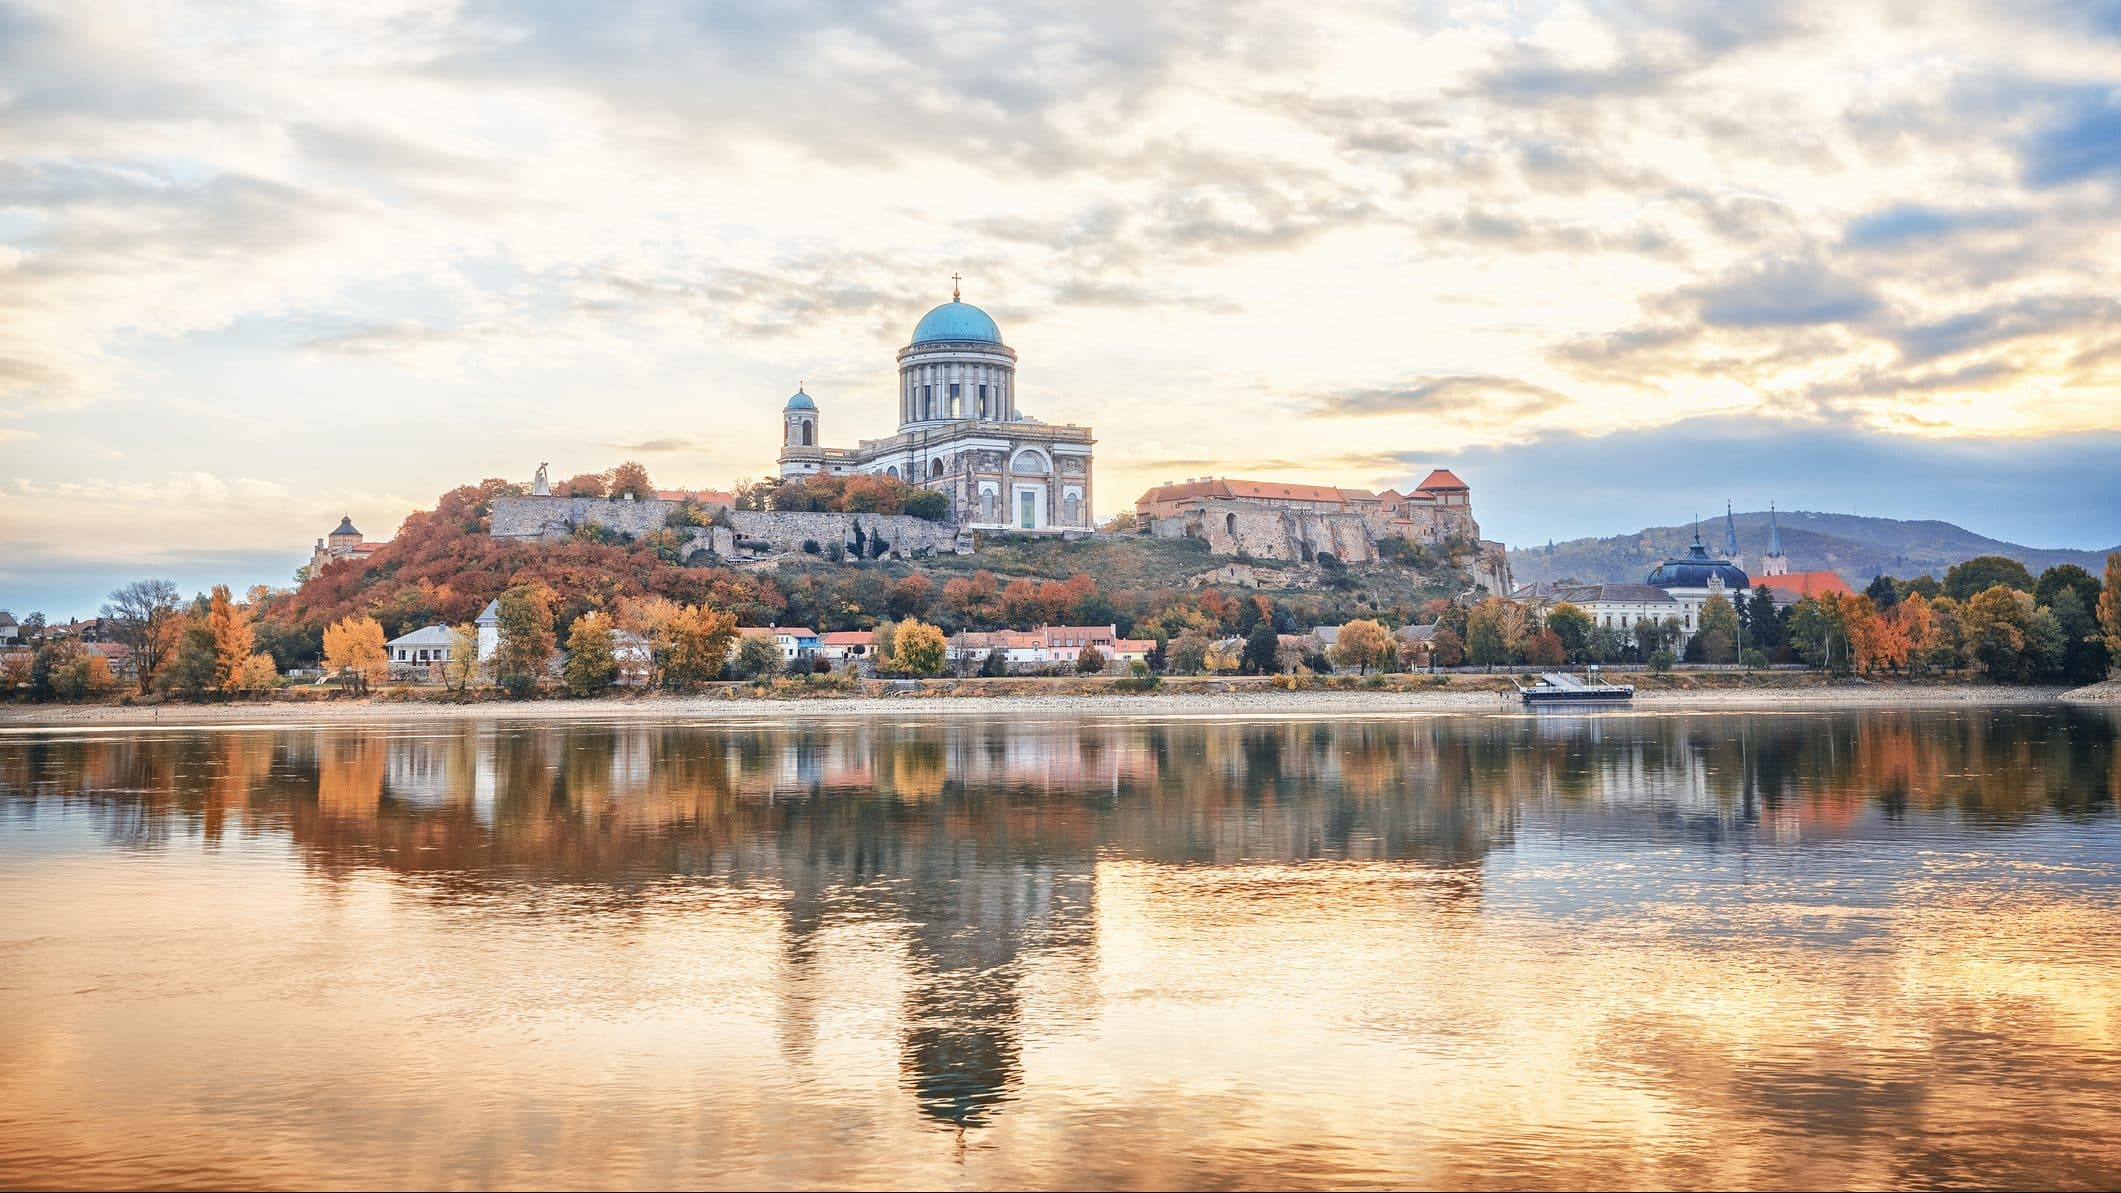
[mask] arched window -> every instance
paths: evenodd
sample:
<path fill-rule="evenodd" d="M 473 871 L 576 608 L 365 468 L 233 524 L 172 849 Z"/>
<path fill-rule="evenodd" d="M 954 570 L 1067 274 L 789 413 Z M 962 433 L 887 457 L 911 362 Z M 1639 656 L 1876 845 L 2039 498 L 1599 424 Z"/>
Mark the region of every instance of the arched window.
<path fill-rule="evenodd" d="M 895 465 L 887 467 L 887 474 L 891 479 L 895 480 L 899 479 L 899 472 Z"/>
<path fill-rule="evenodd" d="M 1234 513 L 1230 513 L 1226 515 L 1226 527 L 1228 534 L 1234 538 L 1237 534 L 1237 520 Z"/>
<path fill-rule="evenodd" d="M 814 425 L 806 419 L 802 425 L 802 446 L 814 446 Z"/>
<path fill-rule="evenodd" d="M 943 474 L 944 469 L 942 460 L 939 457 L 931 461 L 931 466 L 929 474 L 931 478 L 940 478 Z"/>

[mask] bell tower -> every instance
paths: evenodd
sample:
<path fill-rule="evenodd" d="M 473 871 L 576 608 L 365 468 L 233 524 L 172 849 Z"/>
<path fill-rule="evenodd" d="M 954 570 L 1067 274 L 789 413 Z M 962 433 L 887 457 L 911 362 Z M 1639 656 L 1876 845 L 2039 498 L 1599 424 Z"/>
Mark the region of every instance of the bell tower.
<path fill-rule="evenodd" d="M 820 442 L 819 413 L 813 399 L 800 387 L 788 400 L 783 409 L 784 429 L 783 445 L 779 457 L 782 476 L 807 474 L 822 471 L 824 455 Z"/>

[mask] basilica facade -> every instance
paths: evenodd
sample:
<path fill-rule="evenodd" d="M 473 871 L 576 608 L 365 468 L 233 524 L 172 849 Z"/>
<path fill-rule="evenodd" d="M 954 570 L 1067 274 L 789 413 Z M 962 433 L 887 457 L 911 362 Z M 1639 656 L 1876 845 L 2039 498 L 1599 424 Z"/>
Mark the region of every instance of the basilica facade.
<path fill-rule="evenodd" d="M 952 299 L 921 317 L 907 346 L 899 350 L 898 429 L 894 435 L 844 448 L 824 447 L 816 401 L 800 388 L 783 408 L 783 444 L 777 461 L 783 480 L 817 474 L 881 474 L 945 493 L 951 501 L 953 522 L 969 528 L 1037 532 L 1087 531 L 1092 528 L 1092 431 L 1084 426 L 1048 424 L 1025 413 L 1017 406 L 1016 352 L 1004 343 L 994 320 L 977 306 L 964 302 L 954 286 Z"/>

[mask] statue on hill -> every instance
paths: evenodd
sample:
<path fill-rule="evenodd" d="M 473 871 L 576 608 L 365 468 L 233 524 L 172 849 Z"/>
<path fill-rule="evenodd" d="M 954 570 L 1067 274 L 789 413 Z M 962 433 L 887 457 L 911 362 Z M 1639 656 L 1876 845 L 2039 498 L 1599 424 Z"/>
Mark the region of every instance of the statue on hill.
<path fill-rule="evenodd" d="M 548 476 L 548 463 L 542 461 L 536 471 L 532 484 L 531 490 L 533 496 L 547 496 L 551 495 Z"/>

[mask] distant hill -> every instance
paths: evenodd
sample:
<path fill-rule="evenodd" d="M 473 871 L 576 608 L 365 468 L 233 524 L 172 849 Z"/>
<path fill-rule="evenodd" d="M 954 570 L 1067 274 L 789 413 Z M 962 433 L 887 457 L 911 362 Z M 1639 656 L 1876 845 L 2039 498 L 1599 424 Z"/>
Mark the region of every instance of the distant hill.
<path fill-rule="evenodd" d="M 1880 572 L 1904 578 L 1929 573 L 1941 578 L 1948 567 L 1978 555 L 1997 554 L 2020 560 L 2035 574 L 2055 564 L 2073 563 L 2099 575 L 2109 551 L 2033 548 L 1989 538 L 1944 521 L 1911 521 L 1831 513 L 1780 511 L 1776 514 L 1790 571 L 1833 570 L 1858 589 Z M 1574 579 L 1586 582 L 1640 582 L 1661 560 L 1684 553 L 1693 540 L 1693 524 L 1645 529 L 1630 535 L 1556 542 L 1553 546 L 1512 550 L 1509 555 L 1516 580 Z M 1735 515 L 1742 561 L 1749 574 L 1757 574 L 1769 535 L 1769 516 L 1765 511 Z M 1725 522 L 1720 514 L 1701 523 L 1701 539 L 1713 553 L 1722 554 Z"/>

